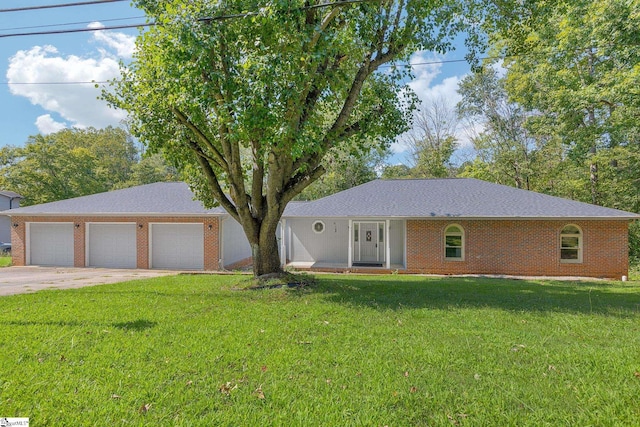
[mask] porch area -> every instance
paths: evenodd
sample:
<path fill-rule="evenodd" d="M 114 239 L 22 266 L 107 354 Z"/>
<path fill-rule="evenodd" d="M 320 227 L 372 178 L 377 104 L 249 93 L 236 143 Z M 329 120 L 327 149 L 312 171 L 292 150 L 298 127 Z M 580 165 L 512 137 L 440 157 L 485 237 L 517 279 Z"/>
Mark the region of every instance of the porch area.
<path fill-rule="evenodd" d="M 344 273 L 346 272 L 355 273 L 389 274 L 397 271 L 401 273 L 405 270 L 404 264 L 391 263 L 390 268 L 383 266 L 359 264 L 350 266 L 349 268 L 348 263 L 334 262 L 327 262 L 319 261 L 317 262 L 297 261 L 286 263 L 285 268 L 292 268 L 296 270 L 303 271 L 329 272 Z"/>

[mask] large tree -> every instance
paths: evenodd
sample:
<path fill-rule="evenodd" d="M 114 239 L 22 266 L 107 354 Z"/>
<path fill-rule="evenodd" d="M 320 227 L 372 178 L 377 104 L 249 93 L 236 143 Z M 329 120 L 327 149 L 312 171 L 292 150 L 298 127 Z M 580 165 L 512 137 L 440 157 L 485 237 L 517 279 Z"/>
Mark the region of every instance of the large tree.
<path fill-rule="evenodd" d="M 587 178 L 585 188 L 589 195 L 587 200 L 596 204 L 607 204 L 607 193 L 612 187 L 602 180 L 630 174 L 624 168 L 636 164 L 622 161 L 640 149 L 640 98 L 636 89 L 640 84 L 640 47 L 637 42 L 640 38 L 640 0 L 574 0 L 567 1 L 539 2 L 547 5 L 547 13 L 524 25 L 518 34 L 503 34 L 497 44 L 508 54 L 506 88 L 512 98 L 533 113 L 528 120 L 529 127 L 554 136 L 563 141 L 572 160 L 578 164 Z"/>
<path fill-rule="evenodd" d="M 411 53 L 420 50 L 446 52 L 457 32 L 473 27 L 474 2 L 451 0 L 352 0 L 329 2 L 322 0 L 233 0 L 227 1 L 139 0 L 135 2 L 155 25 L 139 36 L 134 61 L 122 70 L 123 76 L 105 97 L 115 106 L 130 112 L 132 132 L 152 150 L 163 150 L 182 171 L 199 198 L 208 205 L 220 205 L 241 224 L 252 247 L 254 275 L 281 271 L 275 230 L 287 203 L 324 173 L 323 158 L 333 147 L 350 145 L 358 152 L 360 146 L 373 140 L 385 145 L 405 129 L 414 103 L 407 90 L 400 90 L 410 68 L 392 65 L 407 60 Z"/>

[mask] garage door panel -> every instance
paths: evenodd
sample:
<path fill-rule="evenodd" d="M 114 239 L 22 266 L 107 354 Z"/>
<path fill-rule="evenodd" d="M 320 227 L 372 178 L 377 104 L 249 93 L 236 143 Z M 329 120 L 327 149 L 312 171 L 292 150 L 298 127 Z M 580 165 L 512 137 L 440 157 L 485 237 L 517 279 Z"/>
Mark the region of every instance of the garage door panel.
<path fill-rule="evenodd" d="M 203 224 L 199 223 L 191 224 L 151 224 L 151 262 L 152 268 L 180 269 L 191 270 L 204 270 L 204 235 Z"/>
<path fill-rule="evenodd" d="M 94 223 L 88 225 L 88 250 L 87 265 L 93 267 L 122 268 L 137 268 L 136 234 L 136 223 L 116 224 L 102 224 Z"/>
<path fill-rule="evenodd" d="M 31 223 L 29 226 L 29 265 L 74 267 L 74 228 L 73 223 Z"/>

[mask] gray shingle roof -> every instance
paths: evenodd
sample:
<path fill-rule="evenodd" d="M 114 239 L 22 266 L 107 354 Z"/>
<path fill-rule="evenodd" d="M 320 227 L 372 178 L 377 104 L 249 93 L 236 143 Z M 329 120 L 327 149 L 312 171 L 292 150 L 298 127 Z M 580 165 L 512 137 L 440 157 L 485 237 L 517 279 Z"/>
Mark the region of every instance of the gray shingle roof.
<path fill-rule="evenodd" d="M 4 196 L 11 199 L 18 198 L 22 199 L 24 197 L 19 194 L 12 191 L 4 190 L 0 190 L 0 196 Z"/>
<path fill-rule="evenodd" d="M 158 215 L 223 214 L 224 210 L 220 207 L 209 210 L 205 209 L 200 201 L 194 200 L 194 196 L 187 184 L 180 182 L 164 182 L 139 186 L 81 197 L 26 207 L 11 210 L 10 215 L 62 215 L 66 214 L 83 215 L 95 214 L 100 215 L 115 215 L 138 214 Z"/>
<path fill-rule="evenodd" d="M 456 178 L 448 179 L 377 180 L 310 202 L 288 206 L 284 217 L 389 217 L 412 218 L 587 218 L 639 219 L 640 215 L 542 194 L 474 179 Z"/>
<path fill-rule="evenodd" d="M 289 203 L 283 217 L 378 217 L 413 218 L 587 218 L 640 219 L 640 215 L 527 191 L 473 179 L 376 180 L 315 201 Z M 10 215 L 140 215 L 200 215 L 205 214 L 222 215 L 226 212 L 220 207 L 209 210 L 205 209 L 200 201 L 195 200 L 187 184 L 178 182 L 151 184 L 11 210 Z"/>

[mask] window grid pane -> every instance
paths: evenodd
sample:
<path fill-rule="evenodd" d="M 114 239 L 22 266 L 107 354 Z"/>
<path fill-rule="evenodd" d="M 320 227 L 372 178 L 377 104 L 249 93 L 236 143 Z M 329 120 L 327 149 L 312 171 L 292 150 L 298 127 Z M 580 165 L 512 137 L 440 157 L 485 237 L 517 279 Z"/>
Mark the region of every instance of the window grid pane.
<path fill-rule="evenodd" d="M 456 260 L 463 260 L 463 254 L 464 236 L 462 228 L 456 225 L 451 225 L 445 228 L 445 234 L 444 244 L 445 248 L 445 259 Z"/>

